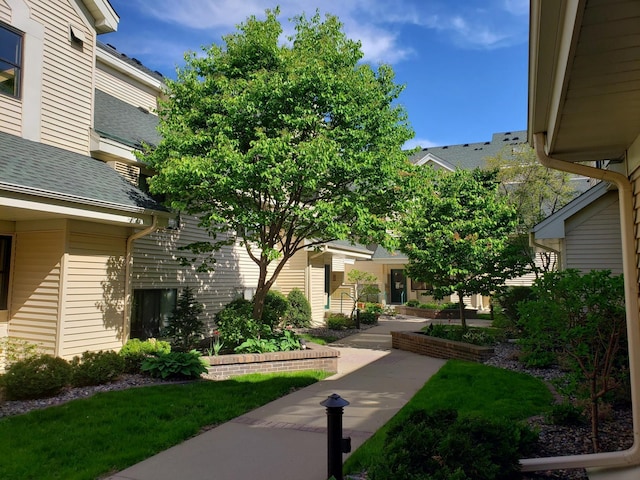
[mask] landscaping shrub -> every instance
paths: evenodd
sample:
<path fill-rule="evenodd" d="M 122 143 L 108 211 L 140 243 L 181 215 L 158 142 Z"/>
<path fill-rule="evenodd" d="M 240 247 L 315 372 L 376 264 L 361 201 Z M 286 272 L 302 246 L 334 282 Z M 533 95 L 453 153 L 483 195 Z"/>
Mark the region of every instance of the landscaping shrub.
<path fill-rule="evenodd" d="M 417 299 L 411 299 L 413 300 L 408 300 L 404 305 L 408 307 L 417 307 L 421 304 L 420 303 Z"/>
<path fill-rule="evenodd" d="M 207 371 L 206 364 L 196 350 L 188 352 L 172 352 L 148 357 L 142 362 L 141 370 L 153 377 L 165 379 L 194 379 L 198 378 Z"/>
<path fill-rule="evenodd" d="M 536 439 L 536 435 L 528 427 L 509 421 L 490 420 L 482 418 L 460 418 L 455 410 L 444 409 L 428 413 L 422 410 L 413 411 L 407 420 L 391 428 L 387 435 L 382 456 L 368 471 L 370 480 L 496 480 L 520 478 L 520 470 L 519 459 L 530 451 Z"/>
<path fill-rule="evenodd" d="M 460 326 L 456 326 L 440 324 L 431 324 L 423 329 L 424 333 L 430 336 L 454 341 L 458 341 L 480 346 L 487 346 L 495 344 L 498 338 L 502 336 L 502 331 L 498 329 L 494 329 L 490 330 L 485 328 L 470 327 L 466 331 Z"/>
<path fill-rule="evenodd" d="M 369 312 L 365 310 L 360 312 L 360 323 L 367 325 L 373 325 L 377 324 L 378 320 L 378 314 L 371 312 Z"/>
<path fill-rule="evenodd" d="M 252 317 L 253 306 L 251 301 L 243 299 L 236 299 L 229 303 L 220 311 L 216 315 L 215 320 L 221 339 L 228 348 L 233 348 L 250 338 L 257 338 L 260 331 L 260 326 Z"/>
<path fill-rule="evenodd" d="M 4 388 L 6 397 L 11 400 L 17 400 L 43 398 L 56 395 L 68 384 L 72 373 L 72 368 L 68 361 L 61 358 L 44 354 L 17 361 L 9 366 L 6 372 L 2 377 L 2 384 Z"/>
<path fill-rule="evenodd" d="M 343 330 L 351 328 L 355 328 L 355 323 L 354 325 L 353 320 L 346 315 L 341 313 L 332 313 L 326 318 L 327 328 L 334 330 Z"/>
<path fill-rule="evenodd" d="M 37 356 L 41 354 L 39 346 L 24 340 L 12 337 L 8 337 L 6 338 L 0 339 L 0 364 L 4 359 L 5 368 L 17 361 Z"/>
<path fill-rule="evenodd" d="M 588 423 L 583 409 L 576 406 L 570 402 L 562 402 L 564 403 L 554 404 L 547 416 L 548 420 L 554 425 L 567 426 L 579 426 Z"/>
<path fill-rule="evenodd" d="M 178 300 L 177 304 L 170 317 L 168 325 L 163 331 L 163 335 L 169 337 L 173 348 L 180 351 L 186 352 L 196 348 L 203 337 L 205 326 L 200 317 L 204 309 L 203 305 L 196 301 L 192 287 L 186 287 L 182 292 Z"/>
<path fill-rule="evenodd" d="M 112 351 L 87 352 L 83 353 L 81 357 L 74 357 L 71 363 L 73 369 L 72 373 L 71 382 L 73 386 L 80 386 L 99 385 L 111 382 L 120 376 L 124 372 L 125 366 L 125 359 L 117 353 Z"/>
<path fill-rule="evenodd" d="M 135 338 L 127 341 L 118 354 L 124 359 L 124 371 L 128 373 L 140 373 L 143 360 L 150 355 L 155 355 L 163 353 L 169 353 L 171 349 L 169 342 L 152 339 L 148 339 L 143 341 Z"/>
<path fill-rule="evenodd" d="M 442 309 L 442 305 L 436 302 L 427 302 L 425 303 L 421 303 L 417 306 L 420 308 L 425 309 L 439 310 Z"/>
<path fill-rule="evenodd" d="M 289 307 L 289 301 L 283 294 L 277 291 L 270 291 L 266 295 L 264 302 L 264 308 L 262 316 L 262 324 L 267 326 L 272 330 L 276 329 L 282 321 Z"/>
<path fill-rule="evenodd" d="M 268 336 L 257 339 L 255 338 L 248 339 L 239 346 L 235 348 L 235 353 L 260 353 L 284 351 L 299 350 L 301 346 L 298 336 L 293 332 L 289 330 L 284 330 L 284 331 L 272 334 Z"/>
<path fill-rule="evenodd" d="M 532 288 L 528 286 L 513 286 L 506 288 L 494 296 L 504 316 L 512 327 L 517 327 L 520 320 L 519 306 L 522 302 L 526 302 L 534 300 L 534 293 Z"/>
<path fill-rule="evenodd" d="M 287 297 L 289 302 L 289 308 L 286 313 L 285 318 L 285 324 L 298 328 L 305 328 L 310 326 L 311 320 L 311 307 L 309 302 L 301 290 L 297 288 L 293 288 L 289 293 Z"/>

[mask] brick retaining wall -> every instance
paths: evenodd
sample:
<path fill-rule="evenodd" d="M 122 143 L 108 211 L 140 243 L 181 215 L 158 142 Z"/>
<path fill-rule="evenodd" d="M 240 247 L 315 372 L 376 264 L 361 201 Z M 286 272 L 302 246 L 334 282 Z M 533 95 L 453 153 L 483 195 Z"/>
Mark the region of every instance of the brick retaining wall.
<path fill-rule="evenodd" d="M 238 354 L 203 357 L 211 364 L 205 377 L 220 380 L 252 373 L 265 373 L 288 372 L 307 370 L 321 370 L 333 373 L 337 373 L 339 351 L 312 343 L 307 343 L 308 349 L 284 352 L 273 352 L 261 354 Z"/>
<path fill-rule="evenodd" d="M 494 352 L 494 348 L 474 345 L 462 342 L 453 341 L 430 336 L 415 332 L 401 332 L 391 331 L 392 347 L 398 349 L 429 356 L 437 358 L 456 359 L 479 362 L 483 362 L 492 356 Z"/>
<path fill-rule="evenodd" d="M 411 316 L 416 316 L 421 318 L 436 319 L 459 319 L 460 317 L 458 309 L 448 309 L 444 310 L 428 309 L 416 307 L 408 307 L 403 305 L 394 307 L 396 313 L 399 314 Z M 478 317 L 477 309 L 465 309 L 465 318 L 470 319 L 477 319 Z"/>

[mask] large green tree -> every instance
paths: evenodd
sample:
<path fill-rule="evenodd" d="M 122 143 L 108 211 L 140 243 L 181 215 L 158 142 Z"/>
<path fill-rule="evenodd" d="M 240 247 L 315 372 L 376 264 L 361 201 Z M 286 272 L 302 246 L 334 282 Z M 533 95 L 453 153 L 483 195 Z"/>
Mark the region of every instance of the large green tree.
<path fill-rule="evenodd" d="M 159 107 L 161 141 L 157 148 L 146 150 L 142 158 L 158 173 L 151 179 L 151 192 L 167 194 L 173 208 L 198 216 L 200 225 L 211 234 L 211 242 L 190 245 L 193 252 L 213 254 L 222 245 L 239 240 L 260 270 L 254 302 L 253 317 L 260 320 L 265 296 L 288 259 L 301 249 L 339 239 L 384 243 L 403 196 L 402 175 L 409 167 L 401 146 L 412 136 L 404 108 L 395 102 L 403 88 L 395 84 L 393 70 L 384 64 L 375 70 L 362 62 L 361 43 L 347 39 L 336 16 L 295 17 L 295 34 L 281 43 L 282 28 L 276 11 L 267 11 L 264 21 L 251 16 L 236 32 L 223 37 L 223 44 L 208 46 L 204 56 L 189 54 L 175 81 L 168 81 L 168 99 Z"/>
<path fill-rule="evenodd" d="M 514 237 L 514 244 L 530 257 L 530 270 L 535 272 L 552 270 L 556 267 L 554 262 L 555 256 L 548 252 L 536 252 L 529 246 L 529 232 L 538 223 L 548 216 L 556 212 L 578 195 L 575 184 L 568 173 L 547 168 L 538 162 L 534 149 L 524 144 L 514 148 L 510 146 L 494 157 L 487 158 L 486 163 L 487 168 L 497 170 L 497 178 L 500 183 L 499 192 L 508 199 L 518 213 L 517 237 Z M 536 254 L 542 262 L 536 263 Z"/>
<path fill-rule="evenodd" d="M 423 188 L 413 197 L 413 205 L 408 211 L 400 231 L 401 250 L 408 256 L 407 274 L 412 278 L 430 284 L 437 299 L 453 293 L 458 295 L 462 326 L 466 329 L 463 300 L 464 296 L 476 293 L 488 294 L 505 280 L 521 274 L 526 259 L 514 252 L 510 240 L 517 223 L 516 211 L 504 198 L 498 195 L 498 184 L 495 171 L 471 170 L 457 170 L 453 172 L 426 168 L 421 171 Z"/>

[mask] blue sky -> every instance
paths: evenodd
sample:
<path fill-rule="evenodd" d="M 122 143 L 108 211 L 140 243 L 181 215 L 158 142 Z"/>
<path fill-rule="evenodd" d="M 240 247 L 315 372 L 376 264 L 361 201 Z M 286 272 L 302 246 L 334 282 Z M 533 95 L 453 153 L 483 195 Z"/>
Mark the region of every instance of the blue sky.
<path fill-rule="evenodd" d="M 391 64 L 396 74 L 396 82 L 406 86 L 399 100 L 407 110 L 416 137 L 405 146 L 439 146 L 488 141 L 493 133 L 526 129 L 527 87 L 528 0 L 281 0 L 277 3 L 261 0 L 109 0 L 121 19 L 118 31 L 98 37 L 102 42 L 111 44 L 120 51 L 169 77 L 174 77 L 176 66 L 182 66 L 184 51 L 201 52 L 202 46 L 220 42 L 223 35 L 235 31 L 235 27 L 252 14 L 262 19 L 265 10 L 280 6 L 285 35 L 294 31 L 287 19 L 305 12 L 309 17 L 317 10 L 339 16 L 348 37 L 361 41 L 365 60 L 375 66 L 380 63 Z"/>

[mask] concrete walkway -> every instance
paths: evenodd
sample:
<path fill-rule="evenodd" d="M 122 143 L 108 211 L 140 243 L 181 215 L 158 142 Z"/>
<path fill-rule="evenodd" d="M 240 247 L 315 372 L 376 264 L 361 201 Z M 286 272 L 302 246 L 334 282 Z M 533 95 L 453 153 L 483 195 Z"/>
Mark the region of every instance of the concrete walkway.
<path fill-rule="evenodd" d="M 333 393 L 337 393 L 351 403 L 344 410 L 343 422 L 344 436 L 351 436 L 353 451 L 390 419 L 446 361 L 391 349 L 391 330 L 417 330 L 426 324 L 425 319 L 401 318 L 380 321 L 380 325 L 341 340 L 336 348 L 340 349 L 339 370 L 337 374 L 279 399 L 199 435 L 108 478 L 108 480 L 250 480 L 327 480 L 327 459 L 326 412 L 320 403 Z"/>

